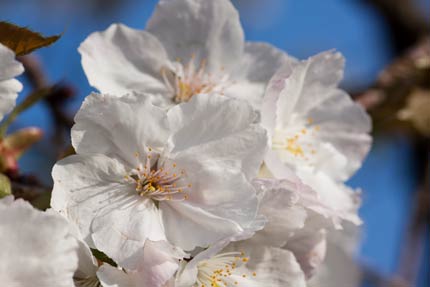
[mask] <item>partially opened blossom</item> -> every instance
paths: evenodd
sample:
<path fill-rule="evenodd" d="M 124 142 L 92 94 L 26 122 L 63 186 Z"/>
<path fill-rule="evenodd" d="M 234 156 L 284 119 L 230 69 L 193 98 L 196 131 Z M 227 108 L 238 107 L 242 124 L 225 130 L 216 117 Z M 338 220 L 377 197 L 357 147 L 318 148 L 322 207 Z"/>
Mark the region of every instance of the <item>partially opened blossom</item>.
<path fill-rule="evenodd" d="M 245 43 L 238 13 L 229 0 L 161 0 L 157 6 L 144 31 L 132 29 L 121 24 L 113 24 L 106 31 L 93 33 L 78 47 L 82 57 L 82 64 L 90 84 L 103 93 L 121 94 L 131 91 L 148 92 L 160 95 L 166 105 L 187 101 L 194 95 L 202 93 L 214 93 L 247 100 L 255 107 L 260 107 L 265 87 L 270 78 L 281 65 L 293 61 L 283 52 L 267 44 L 261 43 Z"/>
<path fill-rule="evenodd" d="M 151 97 L 132 94 L 121 97 L 98 94 L 92 94 L 86 99 L 76 117 L 72 133 L 72 141 L 77 154 L 60 161 L 53 169 L 54 187 L 51 203 L 52 207 L 62 213 L 77 225 L 85 241 L 92 247 L 101 250 L 123 267 L 132 271 L 137 266 L 138 256 L 146 241 L 167 241 L 185 250 L 191 250 L 198 246 L 205 247 L 220 239 L 242 231 L 255 221 L 257 210 L 257 198 L 250 180 L 256 176 L 267 146 L 266 131 L 256 123 L 257 114 L 250 106 L 241 101 L 210 95 L 195 96 L 190 102 L 175 106 L 167 112 L 151 103 Z"/>
<path fill-rule="evenodd" d="M 360 230 L 356 225 L 350 224 L 345 224 L 344 230 L 338 230 L 327 234 L 327 253 L 326 258 L 321 266 L 316 273 L 308 282 L 308 287 L 314 287 L 329 286 L 333 287 L 354 286 L 359 286 L 365 279 L 365 270 L 356 259 L 357 248 L 359 245 Z M 406 286 L 408 285 L 403 285 L 399 284 L 399 286 Z"/>
<path fill-rule="evenodd" d="M 29 203 L 22 200 L 18 200 L 14 201 L 11 195 L 0 200 L 0 241 L 2 245 L 0 255 L 0 281 L 2 286 L 45 286 L 74 287 L 73 275 L 77 267 L 78 261 L 76 250 L 77 246 L 77 242 L 71 235 L 66 220 L 59 215 L 36 210 Z"/>
<path fill-rule="evenodd" d="M 15 56 L 14 52 L 0 43 L 0 120 L 3 119 L 4 115 L 11 111 L 15 104 L 18 93 L 22 90 L 22 86 L 20 82 L 14 78 L 22 73 L 24 69 L 21 63 L 15 60 Z"/>

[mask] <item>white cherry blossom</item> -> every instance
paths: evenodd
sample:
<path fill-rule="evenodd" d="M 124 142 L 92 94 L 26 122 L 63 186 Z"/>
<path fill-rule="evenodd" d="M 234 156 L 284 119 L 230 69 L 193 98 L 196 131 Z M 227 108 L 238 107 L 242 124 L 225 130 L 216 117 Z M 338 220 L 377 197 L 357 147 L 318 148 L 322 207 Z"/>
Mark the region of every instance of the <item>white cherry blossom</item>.
<path fill-rule="evenodd" d="M 82 64 L 90 84 L 103 93 L 122 94 L 130 91 L 147 92 L 161 95 L 167 105 L 187 101 L 194 95 L 202 93 L 214 93 L 247 100 L 256 108 L 260 107 L 266 85 L 270 78 L 280 66 L 293 60 L 283 52 L 267 44 L 261 43 L 245 43 L 238 13 L 229 0 L 161 0 L 157 6 L 144 31 L 132 29 L 121 24 L 113 24 L 106 31 L 92 33 L 79 47 L 82 58 Z"/>
<path fill-rule="evenodd" d="M 257 198 L 250 180 L 256 176 L 267 146 L 266 131 L 256 123 L 257 113 L 244 102 L 214 95 L 198 95 L 188 102 L 174 107 L 167 112 L 151 103 L 150 96 L 132 94 L 121 97 L 98 94 L 92 94 L 86 99 L 76 117 L 72 133 L 72 142 L 77 154 L 64 159 L 57 163 L 53 170 L 54 186 L 51 203 L 52 207 L 63 214 L 77 225 L 84 239 L 90 246 L 104 252 L 121 266 L 134 271 L 139 261 L 138 255 L 147 240 L 156 241 L 168 241 L 185 250 L 191 250 L 198 246 L 205 247 L 221 239 L 245 230 L 255 221 L 257 210 Z"/>
<path fill-rule="evenodd" d="M 363 159 L 369 150 L 371 141 L 369 134 L 371 127 L 370 118 L 359 104 L 354 103 L 348 94 L 337 87 L 343 75 L 344 60 L 340 53 L 332 52 L 324 52 L 297 64 L 286 65 L 272 78 L 265 95 L 262 111 L 262 123 L 270 131 L 272 146 L 272 150 L 266 158 L 265 163 L 272 174 L 276 177 L 283 174 L 283 169 L 287 167 L 295 171 L 302 170 L 314 173 L 320 171 L 334 179 L 340 181 L 348 179 L 361 165 Z"/>
<path fill-rule="evenodd" d="M 262 110 L 262 122 L 269 132 L 271 140 L 271 148 L 265 157 L 265 166 L 269 174 L 277 178 L 283 178 L 292 173 L 298 175 L 301 180 L 316 191 L 321 202 L 332 210 L 330 217 L 335 227 L 340 228 L 342 220 L 352 221 L 357 224 L 361 222 L 357 214 L 359 204 L 358 193 L 354 192 L 343 184 L 360 166 L 363 159 L 370 147 L 371 139 L 369 133 L 371 126 L 370 119 L 362 107 L 352 101 L 348 94 L 336 87 L 343 76 L 344 58 L 337 52 L 324 52 L 299 63 L 285 66 L 277 72 L 271 80 L 265 95 Z"/>
<path fill-rule="evenodd" d="M 2 245 L 0 255 L 0 281 L 3 286 L 45 286 L 74 287 L 73 276 L 78 264 L 77 250 L 77 242 L 71 235 L 66 220 L 59 215 L 34 209 L 29 203 L 19 199 L 15 201 L 11 195 L 0 200 L 0 241 Z"/>
<path fill-rule="evenodd" d="M 0 43 L 0 120 L 3 119 L 4 115 L 11 111 L 15 104 L 18 93 L 22 90 L 22 86 L 20 82 L 14 78 L 22 73 L 24 69 L 21 63 L 15 60 L 15 53 L 5 46 Z"/>
<path fill-rule="evenodd" d="M 198 254 L 190 262 L 184 262 L 175 279 L 174 283 L 168 286 L 181 287 L 191 287 L 212 286 L 227 287 L 240 286 L 261 287 L 266 286 L 281 287 L 302 287 L 306 286 L 304 275 L 293 254 L 289 251 L 282 249 L 267 246 L 244 244 L 231 244 L 226 247 L 229 241 L 220 241 L 208 249 Z"/>

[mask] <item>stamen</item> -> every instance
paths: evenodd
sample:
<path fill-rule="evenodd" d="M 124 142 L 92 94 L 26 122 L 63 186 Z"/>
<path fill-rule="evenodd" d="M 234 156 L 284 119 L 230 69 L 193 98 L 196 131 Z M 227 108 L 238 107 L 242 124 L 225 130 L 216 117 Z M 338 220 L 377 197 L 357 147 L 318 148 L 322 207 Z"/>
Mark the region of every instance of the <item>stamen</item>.
<path fill-rule="evenodd" d="M 312 143 L 313 142 L 312 137 L 320 130 L 320 126 L 316 125 L 311 127 L 310 125 L 314 122 L 312 118 L 307 118 L 307 125 L 300 129 L 296 129 L 294 134 L 290 131 L 278 131 L 275 135 L 272 141 L 274 149 L 283 150 L 287 151 L 294 156 L 305 160 L 309 160 L 308 155 L 315 155 L 317 152 L 315 148 Z"/>
<path fill-rule="evenodd" d="M 247 274 L 237 274 L 237 268 L 240 264 L 248 262 L 249 258 L 247 258 L 243 252 L 230 252 L 219 254 L 207 260 L 202 261 L 197 265 L 198 271 L 197 277 L 197 281 L 193 287 L 200 287 L 204 286 L 211 287 L 223 287 L 238 286 L 238 281 L 233 281 L 227 280 L 230 276 L 234 275 L 238 275 L 243 277 L 247 277 Z M 254 271 L 251 276 L 255 276 L 257 275 Z"/>
<path fill-rule="evenodd" d="M 135 189 L 140 196 L 150 198 L 156 201 L 171 200 L 184 200 L 189 197 L 187 193 L 191 187 L 191 183 L 186 183 L 182 185 L 185 176 L 185 172 L 179 176 L 175 173 L 173 173 L 169 170 L 165 170 L 165 166 L 159 166 L 159 154 L 154 153 L 150 147 L 147 151 L 151 151 L 156 160 L 155 161 L 149 152 L 146 158 L 145 165 L 140 164 L 139 166 L 129 172 L 124 178 L 128 182 L 135 184 Z M 173 163 L 172 165 L 174 170 L 176 168 L 177 164 Z"/>
<path fill-rule="evenodd" d="M 185 102 L 191 99 L 191 97 L 197 94 L 215 92 L 222 94 L 224 89 L 229 85 L 228 75 L 226 75 L 223 66 L 220 70 L 219 75 L 214 75 L 206 71 L 207 63 L 205 59 L 201 60 L 197 67 L 195 63 L 195 55 L 193 54 L 187 64 L 183 64 L 179 58 L 176 62 L 175 71 L 170 71 L 165 68 L 161 68 L 161 75 L 167 87 L 173 94 L 173 99 L 176 103 Z"/>

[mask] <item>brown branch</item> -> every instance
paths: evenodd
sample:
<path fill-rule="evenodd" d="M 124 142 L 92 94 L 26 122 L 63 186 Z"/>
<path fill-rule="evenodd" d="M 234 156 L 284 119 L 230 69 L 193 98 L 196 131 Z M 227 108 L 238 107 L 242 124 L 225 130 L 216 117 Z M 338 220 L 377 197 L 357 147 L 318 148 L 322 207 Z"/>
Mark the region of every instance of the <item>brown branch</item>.
<path fill-rule="evenodd" d="M 389 34 L 391 38 L 392 45 L 397 55 L 402 53 L 408 49 L 422 38 L 429 34 L 430 30 L 430 26 L 425 17 L 423 12 L 418 8 L 415 0 L 363 0 L 375 8 L 379 12 L 386 22 Z"/>
<path fill-rule="evenodd" d="M 352 96 L 360 103 L 371 113 L 376 130 L 384 129 L 384 131 L 392 129 L 404 128 L 410 126 L 403 122 L 399 121 L 397 117 L 398 112 L 404 107 L 410 94 L 417 88 L 430 89 L 430 38 L 424 38 L 402 56 L 396 60 L 381 72 L 376 82 L 368 90 Z"/>

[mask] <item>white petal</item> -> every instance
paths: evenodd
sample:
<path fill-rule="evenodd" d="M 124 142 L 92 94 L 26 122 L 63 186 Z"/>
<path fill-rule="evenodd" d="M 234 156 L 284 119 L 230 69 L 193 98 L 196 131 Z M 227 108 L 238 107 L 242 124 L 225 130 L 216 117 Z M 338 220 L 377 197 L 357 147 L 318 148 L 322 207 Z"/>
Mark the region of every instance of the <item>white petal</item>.
<path fill-rule="evenodd" d="M 327 92 L 336 87 L 343 75 L 344 59 L 340 53 L 324 52 L 312 57 L 307 60 L 295 65 L 292 73 L 289 77 L 285 79 L 285 87 L 279 86 L 281 88 L 279 98 L 277 114 L 279 122 L 286 125 L 294 113 L 306 117 L 306 114 L 309 110 L 325 100 L 330 96 Z M 285 71 L 280 72 L 285 73 Z"/>
<path fill-rule="evenodd" d="M 256 272 L 256 276 L 253 280 L 259 283 L 252 285 L 253 284 L 247 286 L 258 286 L 291 287 L 305 287 L 306 284 L 304 276 L 293 254 L 288 251 L 275 248 L 263 248 L 264 252 L 250 253 L 251 263 L 249 269 Z"/>
<path fill-rule="evenodd" d="M 237 77 L 243 77 L 251 82 L 261 82 L 267 84 L 271 78 L 279 69 L 285 65 L 296 65 L 298 62 L 295 58 L 291 57 L 284 52 L 269 44 L 260 42 L 249 42 L 245 44 L 244 56 L 241 58 L 241 62 L 236 71 Z"/>
<path fill-rule="evenodd" d="M 326 231 L 322 229 L 315 228 L 312 226 L 308 226 L 303 229 L 297 231 L 288 241 L 284 248 L 292 252 L 295 256 L 307 278 L 309 278 L 313 276 L 316 270 L 322 263 L 325 257 L 326 251 Z"/>
<path fill-rule="evenodd" d="M 334 90 L 330 97 L 307 113 L 312 116 L 315 125 L 319 125 L 320 129 L 319 134 L 319 138 L 323 141 L 331 144 L 343 155 L 348 159 L 347 164 L 342 168 L 340 173 L 338 168 L 338 173 L 337 178 L 344 180 L 349 178 L 357 169 L 361 167 L 361 163 L 363 159 L 367 154 L 370 148 L 371 142 L 371 138 L 369 134 L 371 127 L 370 117 L 366 113 L 364 109 L 359 105 L 353 102 L 349 95 L 340 90 Z"/>
<path fill-rule="evenodd" d="M 135 155 L 145 156 L 145 147 L 149 146 L 156 148 L 164 145 L 168 135 L 168 125 L 165 112 L 161 109 L 153 105 L 150 98 L 137 94 L 131 94 L 119 98 L 113 96 L 93 93 L 86 98 L 75 118 L 76 123 L 72 129 L 72 142 L 75 149 L 79 154 L 95 154 L 99 153 L 115 157 L 131 164 L 133 168 L 137 167 L 138 162 Z"/>
<path fill-rule="evenodd" d="M 297 60 L 289 56 L 284 52 L 266 43 L 246 43 L 243 58 L 242 56 L 241 61 L 231 76 L 233 80 L 231 84 L 225 89 L 224 93 L 226 96 L 244 100 L 251 104 L 255 109 L 260 110 L 262 106 L 263 96 L 268 82 L 278 69 L 285 65 L 296 63 Z"/>
<path fill-rule="evenodd" d="M 121 24 L 113 24 L 108 29 L 103 32 L 96 32 L 92 34 L 78 47 L 82 57 L 82 66 L 91 85 L 103 93 L 122 94 L 132 91 L 161 93 L 167 92 L 161 75 L 161 71 L 164 66 L 169 65 L 166 52 L 160 42 L 148 32 L 133 29 Z"/>
<path fill-rule="evenodd" d="M 228 219 L 216 216 L 202 209 L 189 204 L 173 202 L 161 202 L 160 207 L 162 214 L 168 240 L 175 245 L 179 246 L 185 250 L 192 250 L 198 246 L 206 247 L 211 244 L 223 238 L 231 236 L 242 231 L 242 228 L 236 223 Z"/>
<path fill-rule="evenodd" d="M 241 80 L 234 80 L 231 84 L 227 86 L 223 92 L 224 95 L 228 97 L 233 98 L 240 100 L 245 101 L 251 105 L 255 110 L 260 110 L 262 105 L 263 98 L 265 91 L 266 83 L 256 82 L 251 82 L 245 79 Z"/>
<path fill-rule="evenodd" d="M 142 282 L 144 286 L 162 287 L 174 274 L 178 268 L 178 259 L 182 259 L 186 254 L 176 249 L 165 241 L 160 241 L 156 242 L 147 240 L 145 245 L 142 264 L 140 267 L 142 271 Z"/>
<path fill-rule="evenodd" d="M 178 267 L 178 259 L 182 259 L 186 254 L 164 241 L 158 241 L 156 242 L 147 240 L 138 260 L 138 269 L 134 271 L 127 270 L 126 272 L 117 268 L 105 264 L 101 266 L 97 274 L 101 282 L 104 287 L 137 287 L 144 286 L 159 287 L 166 286 L 167 281 L 172 278 Z"/>
<path fill-rule="evenodd" d="M 2 81 L 10 79 L 15 77 L 21 74 L 24 70 L 24 69 L 21 63 L 15 60 L 15 56 L 14 52 L 5 46 L 1 44 L 0 45 L 0 81 Z"/>
<path fill-rule="evenodd" d="M 90 227 L 91 223 L 95 217 L 129 202 L 136 195 L 133 188 L 124 183 L 125 168 L 117 161 L 108 157 L 101 155 L 84 156 L 80 155 L 73 155 L 60 161 L 54 166 L 52 174 L 54 185 L 51 201 L 52 208 L 62 213 L 78 227 L 84 240 L 92 247 L 94 247 L 90 235 Z"/>
<path fill-rule="evenodd" d="M 254 188 L 249 182 L 239 168 L 229 166 L 218 161 L 205 158 L 185 158 L 179 157 L 174 160 L 186 171 L 187 180 L 193 184 L 189 189 L 188 196 L 185 202 L 202 208 L 216 215 L 233 220 L 242 225 L 247 225 L 255 218 L 257 207 L 257 200 Z"/>
<path fill-rule="evenodd" d="M 249 260 L 245 266 L 240 267 L 240 273 L 235 271 L 233 276 L 227 278 L 232 286 L 237 285 L 233 282 L 238 282 L 237 286 L 263 287 L 267 286 L 280 287 L 306 287 L 306 282 L 304 274 L 294 256 L 290 251 L 278 248 L 269 247 L 265 247 L 261 245 L 253 245 L 247 244 L 245 241 L 236 245 L 233 250 L 239 250 L 244 252 Z M 227 250 L 232 250 L 228 246 Z M 247 276 L 242 276 L 242 273 Z M 253 274 L 255 271 L 255 277 Z"/>
<path fill-rule="evenodd" d="M 71 221 L 67 221 L 69 227 L 69 231 L 72 237 L 74 237 L 78 243 L 77 256 L 78 254 L 78 267 L 74 274 L 75 284 L 78 287 L 80 287 L 80 285 L 76 283 L 76 279 L 89 279 L 91 278 L 96 279 L 96 274 L 98 267 L 97 259 L 93 256 L 91 250 L 88 245 L 84 242 L 79 230 L 75 223 Z M 49 209 L 45 212 L 52 213 L 58 215 L 62 215 L 53 209 Z"/>
<path fill-rule="evenodd" d="M 140 287 L 136 283 L 136 275 L 132 273 L 127 273 L 117 268 L 107 264 L 103 264 L 98 270 L 97 275 L 103 287 Z"/>
<path fill-rule="evenodd" d="M 263 100 L 261 111 L 262 111 L 261 118 L 262 125 L 268 130 L 272 136 L 277 124 L 277 110 L 278 100 L 281 96 L 281 93 L 285 87 L 286 79 L 290 77 L 294 69 L 298 64 L 292 61 L 291 61 L 281 67 L 273 76 L 270 80 L 267 86 L 265 94 Z"/>
<path fill-rule="evenodd" d="M 309 280 L 309 287 L 324 287 L 328 286 L 333 287 L 356 286 L 360 286 L 365 272 L 360 268 L 360 264 L 354 259 L 358 246 L 359 237 L 357 225 L 348 224 L 345 229 L 329 232 L 327 240 L 327 253 L 326 258 L 317 271 L 314 277 Z"/>
<path fill-rule="evenodd" d="M 92 238 L 97 248 L 102 251 L 121 266 L 129 270 L 134 270 L 138 268 L 139 256 L 147 239 L 154 240 L 164 240 L 165 237 L 159 210 L 150 199 L 141 199 L 136 202 L 125 203 L 124 205 L 103 215 L 95 217 L 91 225 Z"/>
<path fill-rule="evenodd" d="M 214 0 L 210 1 L 200 0 L 171 0 L 167 1 L 160 1 L 147 25 L 147 30 L 158 38 L 163 44 L 171 60 L 180 59 L 186 63 L 193 55 L 199 64 L 202 60 L 206 60 L 208 72 L 217 72 L 222 69 L 231 70 L 242 56 L 244 43 L 244 38 L 237 11 L 229 1 L 225 0 Z"/>
<path fill-rule="evenodd" d="M 254 178 L 260 167 L 267 145 L 267 138 L 265 130 L 259 125 L 255 123 L 257 116 L 256 112 L 246 103 L 242 101 L 211 95 L 197 95 L 192 98 L 190 102 L 178 105 L 169 110 L 168 115 L 170 126 L 173 133 L 169 140 L 170 150 L 173 154 L 181 152 L 181 156 L 190 155 L 197 157 L 207 157 L 235 165 L 239 164 L 248 178 Z"/>
<path fill-rule="evenodd" d="M 285 245 L 288 238 L 292 236 L 296 230 L 303 228 L 307 215 L 307 211 L 300 203 L 300 182 L 295 183 L 285 180 L 281 181 L 273 180 L 258 180 L 254 182 L 259 192 L 260 201 L 259 214 L 265 216 L 267 222 L 263 230 L 260 231 L 250 240 L 271 246 L 281 247 Z"/>
<path fill-rule="evenodd" d="M 308 185 L 316 191 L 321 202 L 325 206 L 330 210 L 328 215 L 336 228 L 341 228 L 341 221 L 346 220 L 356 224 L 362 224 L 357 212 L 360 205 L 360 193 L 352 190 L 342 183 L 338 183 L 323 173 L 310 173 L 306 171 L 299 171 L 299 175 L 303 182 Z"/>
<path fill-rule="evenodd" d="M 71 237 L 67 222 L 60 215 L 42 212 L 34 209 L 29 203 L 19 200 L 12 202 L 8 198 L 0 200 L 0 242 L 2 242 L 2 252 L 0 252 L 0 282 L 5 286 L 49 286 L 70 287 L 74 286 L 73 280 L 73 276 L 78 264 L 78 258 L 76 253 L 77 243 L 75 239 Z"/>
<path fill-rule="evenodd" d="M 1 44 L 0 45 L 0 121 L 4 116 L 4 115 L 12 110 L 15 105 L 17 95 L 22 89 L 21 83 L 13 78 L 21 74 L 24 70 L 24 69 L 21 63 L 15 60 L 15 54 L 9 49 Z"/>

